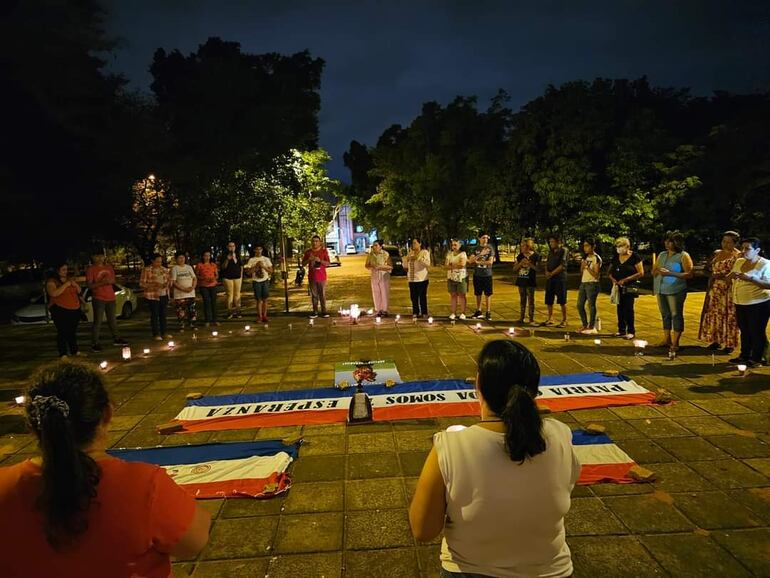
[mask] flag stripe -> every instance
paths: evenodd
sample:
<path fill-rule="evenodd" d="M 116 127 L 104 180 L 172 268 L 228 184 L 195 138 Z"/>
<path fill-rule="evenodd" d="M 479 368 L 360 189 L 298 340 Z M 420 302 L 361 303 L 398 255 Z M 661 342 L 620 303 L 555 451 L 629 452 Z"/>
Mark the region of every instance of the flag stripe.
<path fill-rule="evenodd" d="M 583 465 L 576 485 L 588 485 L 606 482 L 619 483 L 633 483 L 636 481 L 628 475 L 628 471 L 636 464 L 629 463 L 625 464 L 593 464 Z"/>
<path fill-rule="evenodd" d="M 296 459 L 298 453 L 297 444 L 285 444 L 279 440 L 261 440 L 253 442 L 235 442 L 200 444 L 177 446 L 162 446 L 147 448 L 128 449 L 124 448 L 107 450 L 108 454 L 126 461 L 149 463 L 162 466 L 171 465 L 193 464 L 208 461 L 225 460 L 245 458 L 253 456 L 271 456 L 283 452 Z"/>

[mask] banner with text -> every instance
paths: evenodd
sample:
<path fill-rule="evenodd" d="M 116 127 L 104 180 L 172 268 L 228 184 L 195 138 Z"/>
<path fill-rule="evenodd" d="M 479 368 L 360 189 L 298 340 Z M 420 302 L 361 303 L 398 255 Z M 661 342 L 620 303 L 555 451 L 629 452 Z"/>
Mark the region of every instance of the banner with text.
<path fill-rule="evenodd" d="M 187 432 L 345 422 L 354 387 L 342 390 L 331 388 L 205 397 L 188 401 L 187 405 L 176 417 Z M 479 408 L 474 386 L 462 380 L 436 380 L 430 381 L 407 382 L 390 387 L 375 385 L 364 387 L 372 402 L 374 420 L 378 421 L 478 415 Z M 628 378 L 621 377 L 608 377 L 598 373 L 542 376 L 537 404 L 554 411 L 562 411 L 628 405 L 651 404 L 655 395 Z"/>

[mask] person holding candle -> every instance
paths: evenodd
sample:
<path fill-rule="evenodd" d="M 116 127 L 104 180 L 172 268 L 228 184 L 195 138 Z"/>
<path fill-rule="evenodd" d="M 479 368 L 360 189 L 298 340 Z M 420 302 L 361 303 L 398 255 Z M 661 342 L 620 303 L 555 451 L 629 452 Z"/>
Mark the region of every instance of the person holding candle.
<path fill-rule="evenodd" d="M 64 262 L 58 264 L 53 271 L 49 274 L 45 285 L 51 318 L 57 331 L 57 345 L 59 356 L 65 358 L 69 355 L 82 355 L 79 349 L 77 339 L 77 330 L 79 325 L 81 313 L 81 289 L 75 278 L 70 274 L 68 265 Z"/>
<path fill-rule="evenodd" d="M 427 292 L 429 281 L 430 254 L 427 249 L 422 249 L 420 238 L 413 238 L 411 244 L 411 249 L 406 257 L 408 282 L 412 307 L 413 319 L 421 318 L 428 315 Z"/>
<path fill-rule="evenodd" d="M 520 251 L 513 266 L 513 270 L 516 277 L 516 285 L 518 288 L 520 300 L 520 314 L 519 323 L 525 323 L 525 313 L 528 313 L 528 324 L 534 323 L 534 315 L 535 307 L 534 298 L 536 286 L 536 272 L 540 259 L 539 255 L 535 252 L 535 246 L 534 239 L 530 238 L 526 238 L 521 241 L 520 247 Z"/>
<path fill-rule="evenodd" d="M 727 231 L 722 235 L 721 248 L 714 252 L 709 262 L 709 268 L 711 273 L 702 311 L 698 337 L 699 340 L 709 343 L 708 350 L 716 350 L 722 348 L 729 354 L 738 345 L 738 328 L 735 309 L 732 299 L 732 280 L 729 276 L 736 261 L 741 254 L 738 249 L 739 235 L 733 231 Z"/>
<path fill-rule="evenodd" d="M 144 296 L 148 303 L 150 310 L 150 320 L 153 339 L 159 341 L 172 338 L 166 331 L 167 324 L 166 313 L 169 297 L 170 278 L 169 271 L 162 264 L 162 256 L 156 252 L 152 257 L 150 264 L 143 269 L 140 279 L 140 286 L 144 291 Z"/>
<path fill-rule="evenodd" d="M 546 261 L 545 272 L 546 283 L 545 292 L 545 303 L 547 307 L 548 315 L 547 320 L 539 325 L 544 326 L 554 326 L 553 310 L 554 300 L 561 306 L 562 318 L 557 327 L 562 328 L 567 327 L 567 273 L 568 251 L 566 247 L 561 246 L 560 236 L 553 234 L 548 237 L 550 250 Z"/>
<path fill-rule="evenodd" d="M 388 313 L 388 308 L 390 285 L 390 277 L 393 266 L 389 253 L 382 248 L 383 244 L 383 240 L 377 240 L 372 243 L 370 252 L 367 256 L 365 263 L 365 268 L 369 270 L 371 274 L 371 286 L 373 298 L 375 314 L 379 317 L 387 317 Z"/>
<path fill-rule="evenodd" d="M 257 319 L 264 323 L 268 323 L 268 307 L 269 287 L 274 268 L 271 260 L 267 257 L 263 255 L 263 248 L 260 244 L 256 244 L 254 248 L 254 256 L 249 259 L 245 266 L 245 273 L 251 276 L 254 295 L 256 303 L 257 315 Z"/>
<path fill-rule="evenodd" d="M 221 267 L 221 273 L 226 291 L 227 299 L 228 319 L 241 318 L 241 292 L 243 276 L 243 269 L 240 258 L 237 251 L 236 243 L 232 241 L 227 244 L 227 252 L 224 256 Z"/>
<path fill-rule="evenodd" d="M 476 309 L 473 317 L 477 319 L 484 317 L 487 321 L 491 321 L 491 302 L 493 291 L 493 276 L 492 267 L 494 259 L 494 251 L 489 242 L 490 237 L 485 233 L 479 234 L 478 244 L 468 259 L 468 263 L 474 265 L 473 283 L 474 293 L 476 300 Z M 485 313 L 482 316 L 481 306 L 482 294 L 484 298 Z"/>
<path fill-rule="evenodd" d="M 458 431 L 440 432 L 434 435 L 433 446 L 422 469 L 409 510 L 409 519 L 413 535 L 419 542 L 429 542 L 443 532 L 440 558 L 443 578 L 510 576 L 536 576 L 569 577 L 573 571 L 570 549 L 566 543 L 564 518 L 571 506 L 571 493 L 580 473 L 581 466 L 572 445 L 572 432 L 568 426 L 554 419 L 541 419 L 536 402 L 541 370 L 532 353 L 520 343 L 510 340 L 496 340 L 485 344 L 479 355 L 475 389 L 480 407 L 480 423 Z"/>
<path fill-rule="evenodd" d="M 457 317 L 458 306 L 461 311 L 459 315 L 459 320 L 466 320 L 465 312 L 467 304 L 466 296 L 467 290 L 467 256 L 465 252 L 461 250 L 461 245 L 459 239 L 451 239 L 450 244 L 450 249 L 445 261 L 445 269 L 447 272 L 447 286 L 450 297 L 450 306 L 451 312 L 449 319 L 454 321 Z"/>
<path fill-rule="evenodd" d="M 100 342 L 100 335 L 102 322 L 105 317 L 112 336 L 114 345 L 124 345 L 128 342 L 118 334 L 116 315 L 116 298 L 113 286 L 115 282 L 115 272 L 112 266 L 105 262 L 105 255 L 101 253 L 94 253 L 91 259 L 92 263 L 86 270 L 86 283 L 91 292 L 91 298 L 93 318 L 92 337 L 92 351 L 97 352 L 103 351 Z"/>
<path fill-rule="evenodd" d="M 752 367 L 767 365 L 765 354 L 767 347 L 767 325 L 770 318 L 770 260 L 761 257 L 761 244 L 759 239 L 752 237 L 741 240 L 741 249 L 742 257 L 737 259 L 729 275 L 732 285 L 732 297 L 735 305 L 737 322 L 740 330 L 740 356 L 730 359 L 730 363 L 746 365 Z"/>
<path fill-rule="evenodd" d="M 663 340 L 654 347 L 668 347 L 670 355 L 675 355 L 679 349 L 679 342 L 684 329 L 684 305 L 687 295 L 687 280 L 691 278 L 693 273 L 693 263 L 691 257 L 684 249 L 684 238 L 679 231 L 668 231 L 664 238 L 665 250 L 660 253 L 653 268 L 654 288 L 662 318 L 663 326 Z"/>
<path fill-rule="evenodd" d="M 592 238 L 587 238 L 583 244 L 584 257 L 580 265 L 581 281 L 578 292 L 577 307 L 582 324 L 579 333 L 588 334 L 597 334 L 598 330 L 595 326 L 597 315 L 596 303 L 600 288 L 599 281 L 602 264 L 602 259 L 595 251 L 596 241 Z M 585 306 L 588 302 L 590 318 L 586 315 Z"/>
<path fill-rule="evenodd" d="M 325 318 L 329 317 L 326 306 L 326 295 L 325 290 L 327 279 L 327 273 L 326 269 L 330 266 L 330 258 L 327 249 L 322 247 L 321 237 L 318 235 L 314 235 L 311 239 L 311 248 L 305 251 L 302 261 L 302 265 L 307 266 L 308 270 L 309 287 L 313 309 L 310 318 L 313 319 L 317 318 L 319 313 L 318 309 L 320 304 L 320 311 L 321 317 Z"/>

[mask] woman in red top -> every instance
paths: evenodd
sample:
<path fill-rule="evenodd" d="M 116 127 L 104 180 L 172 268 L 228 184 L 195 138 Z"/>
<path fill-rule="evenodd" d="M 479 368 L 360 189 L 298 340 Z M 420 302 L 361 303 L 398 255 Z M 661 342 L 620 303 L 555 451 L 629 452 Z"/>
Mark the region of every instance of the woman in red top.
<path fill-rule="evenodd" d="M 81 288 L 74 278 L 69 276 L 68 264 L 60 262 L 49 275 L 46 281 L 46 289 L 51 316 L 57 331 L 57 344 L 60 357 L 65 358 L 69 355 L 79 355 L 77 340 L 77 331 L 81 316 L 80 305 L 80 296 Z"/>
<path fill-rule="evenodd" d="M 212 325 L 217 326 L 216 298 L 219 273 L 217 264 L 211 261 L 211 252 L 207 250 L 202 253 L 202 261 L 195 266 L 195 273 L 198 280 L 197 286 L 203 299 L 204 317 L 206 326 Z"/>
<path fill-rule="evenodd" d="M 210 516 L 158 466 L 125 462 L 106 455 L 107 433 L 112 414 L 112 408 L 100 374 L 84 364 L 60 361 L 40 369 L 27 393 L 26 413 L 29 426 L 38 439 L 41 456 L 7 467 L 0 468 L 0 519 L 5 521 L 0 527 L 0 575 L 5 578 L 62 576 L 93 577 L 136 577 L 169 578 L 171 573 L 169 556 L 195 557 L 208 541 Z"/>

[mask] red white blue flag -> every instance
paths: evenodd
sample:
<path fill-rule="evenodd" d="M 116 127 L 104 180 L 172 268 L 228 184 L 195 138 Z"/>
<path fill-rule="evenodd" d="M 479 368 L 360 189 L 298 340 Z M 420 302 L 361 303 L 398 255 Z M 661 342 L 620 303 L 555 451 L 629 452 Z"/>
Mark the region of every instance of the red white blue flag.
<path fill-rule="evenodd" d="M 196 400 L 189 400 L 186 406 L 175 418 L 187 432 L 345 422 L 354 388 L 342 390 L 325 388 L 277 392 L 204 397 Z M 392 387 L 381 385 L 366 386 L 365 390 L 371 398 L 374 421 L 479 415 L 479 405 L 473 385 L 461 380 L 432 380 L 400 383 Z M 555 412 L 560 411 L 652 403 L 655 395 L 626 377 L 609 377 L 599 373 L 542 376 L 537 404 Z"/>
<path fill-rule="evenodd" d="M 163 467 L 176 483 L 198 498 L 248 497 L 253 498 L 267 498 L 287 491 L 291 485 L 291 480 L 286 470 L 298 453 L 297 444 L 286 445 L 279 441 L 266 440 L 254 442 L 217 443 L 182 446 L 108 450 L 109 455 L 126 461 L 151 463 Z"/>
<path fill-rule="evenodd" d="M 605 482 L 622 483 L 633 483 L 636 481 L 627 474 L 630 468 L 636 465 L 632 458 L 620 448 L 605 434 L 595 435 L 587 433 L 581 430 L 573 430 L 573 448 L 581 464 L 581 470 L 577 485 L 588 485 Z"/>

